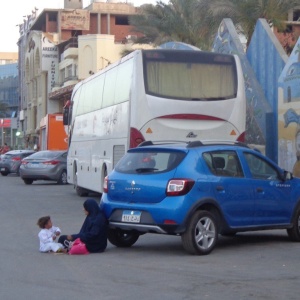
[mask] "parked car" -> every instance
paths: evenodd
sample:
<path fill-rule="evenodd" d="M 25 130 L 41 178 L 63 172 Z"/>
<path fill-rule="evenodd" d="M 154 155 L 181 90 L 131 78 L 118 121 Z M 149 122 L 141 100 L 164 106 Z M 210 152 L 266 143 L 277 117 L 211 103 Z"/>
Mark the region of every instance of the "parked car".
<path fill-rule="evenodd" d="M 6 176 L 11 173 L 15 173 L 19 175 L 19 170 L 21 163 L 22 159 L 34 153 L 34 151 L 32 150 L 12 150 L 12 151 L 5 152 L 7 153 L 1 155 L 0 160 L 0 171 L 2 176 Z"/>
<path fill-rule="evenodd" d="M 145 142 L 142 146 L 128 150 L 127 154 L 120 160 L 113 171 L 106 177 L 105 188 L 99 205 L 104 211 L 110 223 L 108 238 L 113 245 L 120 247 L 130 247 L 136 242 L 141 234 L 148 233 L 157 233 L 181 236 L 183 247 L 188 253 L 201 255 L 210 253 L 214 248 L 218 239 L 218 235 L 233 235 L 242 231 L 248 231 L 270 229 L 286 229 L 290 238 L 295 241 L 300 241 L 300 179 L 293 178 L 292 174 L 282 169 L 257 151 L 240 144 L 224 143 L 205 144 L 200 142 L 193 142 L 186 144 L 179 144 L 153 145 L 149 142 Z"/>
<path fill-rule="evenodd" d="M 31 184 L 37 180 L 46 180 L 55 181 L 59 184 L 67 184 L 67 151 L 59 151 L 43 150 L 35 153 L 22 160 L 22 163 L 20 169 L 20 175 L 23 180 L 25 184 Z"/>

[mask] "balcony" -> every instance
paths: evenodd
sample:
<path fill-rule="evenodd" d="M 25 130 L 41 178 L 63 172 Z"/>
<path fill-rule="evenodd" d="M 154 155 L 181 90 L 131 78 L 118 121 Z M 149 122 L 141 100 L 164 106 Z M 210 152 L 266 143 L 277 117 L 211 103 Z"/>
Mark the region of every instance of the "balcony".
<path fill-rule="evenodd" d="M 78 57 L 78 42 L 77 38 L 71 38 L 68 42 L 64 48 L 63 57 L 63 59 L 73 59 Z"/>
<path fill-rule="evenodd" d="M 64 53 L 64 59 L 74 59 L 78 57 L 78 48 L 69 48 L 65 50 Z"/>

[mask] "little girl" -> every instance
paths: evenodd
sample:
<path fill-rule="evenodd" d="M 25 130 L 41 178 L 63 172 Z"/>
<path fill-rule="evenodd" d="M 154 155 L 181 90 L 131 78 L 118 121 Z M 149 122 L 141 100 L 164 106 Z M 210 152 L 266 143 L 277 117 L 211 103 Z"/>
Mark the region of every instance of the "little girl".
<path fill-rule="evenodd" d="M 58 253 L 56 252 L 61 252 L 66 253 L 67 251 L 62 244 L 55 242 L 56 238 L 56 237 L 60 235 L 61 231 L 58 227 L 53 226 L 52 223 L 50 216 L 40 217 L 37 223 L 37 224 L 41 229 L 41 230 L 38 235 L 40 243 L 40 247 L 39 250 L 44 253 L 47 252 L 52 251 Z"/>

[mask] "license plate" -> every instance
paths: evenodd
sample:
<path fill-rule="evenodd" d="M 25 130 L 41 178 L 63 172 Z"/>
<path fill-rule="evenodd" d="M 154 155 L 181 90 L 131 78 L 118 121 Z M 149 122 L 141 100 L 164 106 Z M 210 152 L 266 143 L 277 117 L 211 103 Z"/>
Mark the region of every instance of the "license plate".
<path fill-rule="evenodd" d="M 140 221 L 141 213 L 142 212 L 138 211 L 125 210 L 124 212 L 123 210 L 122 218 L 122 222 L 139 223 Z"/>
<path fill-rule="evenodd" d="M 5 171 L 6 169 L 5 168 L 1 168 L 1 171 Z"/>
<path fill-rule="evenodd" d="M 40 164 L 38 163 L 30 163 L 30 167 L 33 168 L 39 168 L 40 166 Z"/>

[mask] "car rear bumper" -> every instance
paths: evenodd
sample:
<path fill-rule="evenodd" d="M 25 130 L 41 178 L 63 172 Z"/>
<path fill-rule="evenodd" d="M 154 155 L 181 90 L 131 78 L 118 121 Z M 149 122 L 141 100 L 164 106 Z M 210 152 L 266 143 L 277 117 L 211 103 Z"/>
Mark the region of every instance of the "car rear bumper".
<path fill-rule="evenodd" d="M 158 203 L 147 204 L 139 203 L 127 203 L 115 202 L 107 200 L 106 194 L 103 193 L 100 206 L 104 211 L 109 221 L 111 228 L 119 228 L 125 230 L 136 230 L 142 232 L 147 232 L 169 234 L 178 234 L 182 232 L 185 227 L 185 218 L 188 213 L 188 207 L 186 206 L 182 196 L 174 197 L 167 197 L 162 201 Z M 122 215 L 124 211 L 140 212 L 141 216 L 138 223 L 132 222 L 126 222 L 122 221 Z"/>
<path fill-rule="evenodd" d="M 118 228 L 124 230 L 135 230 L 141 232 L 150 232 L 157 233 L 165 234 L 169 233 L 162 228 L 157 225 L 143 224 L 135 224 L 119 222 L 110 221 L 109 223 L 109 227 L 112 228 Z"/>
<path fill-rule="evenodd" d="M 22 179 L 44 180 L 48 180 L 57 181 L 59 178 L 62 171 L 62 170 L 57 171 L 57 169 L 49 170 L 50 169 L 39 170 L 37 169 L 33 171 L 34 170 L 29 170 L 23 169 L 21 166 L 20 171 L 20 175 Z"/>
<path fill-rule="evenodd" d="M 1 166 L 0 164 L 0 172 L 4 172 L 9 173 L 11 172 L 11 168 L 10 165 L 6 164 L 2 164 Z"/>

